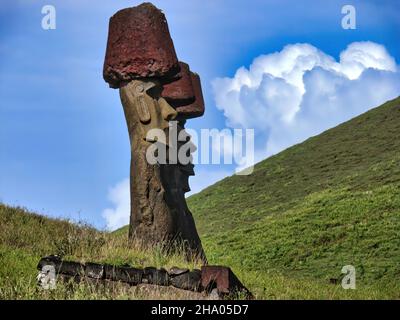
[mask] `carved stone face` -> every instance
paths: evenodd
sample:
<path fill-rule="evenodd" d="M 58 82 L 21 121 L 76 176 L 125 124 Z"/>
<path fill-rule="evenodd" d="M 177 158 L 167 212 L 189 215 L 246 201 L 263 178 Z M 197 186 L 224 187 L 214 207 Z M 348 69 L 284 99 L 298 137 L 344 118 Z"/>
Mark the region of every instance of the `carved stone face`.
<path fill-rule="evenodd" d="M 132 135 L 140 133 L 141 137 L 147 141 L 154 142 L 145 139 L 150 129 L 159 129 L 164 130 L 169 128 L 169 121 L 175 119 L 178 114 L 174 108 L 170 106 L 166 100 L 161 97 L 161 86 L 155 80 L 149 81 L 133 80 L 120 89 L 120 96 L 124 109 L 131 141 L 133 137 Z"/>

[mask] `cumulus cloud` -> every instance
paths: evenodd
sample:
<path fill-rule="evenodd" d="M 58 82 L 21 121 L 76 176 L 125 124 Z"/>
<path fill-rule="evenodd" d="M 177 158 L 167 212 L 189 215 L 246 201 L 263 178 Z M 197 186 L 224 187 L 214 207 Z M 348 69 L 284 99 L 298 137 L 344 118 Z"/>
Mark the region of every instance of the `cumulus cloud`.
<path fill-rule="evenodd" d="M 125 179 L 118 183 L 109 190 L 108 194 L 108 198 L 113 204 L 114 208 L 108 208 L 102 211 L 102 215 L 106 221 L 107 229 L 111 230 L 115 230 L 129 223 L 130 209 L 130 192 L 129 179 Z"/>
<path fill-rule="evenodd" d="M 215 101 L 218 108 L 223 111 L 229 127 L 255 128 L 256 134 L 256 152 L 266 157 L 351 118 L 400 94 L 400 76 L 395 61 L 383 46 L 372 42 L 353 42 L 341 53 L 339 62 L 317 48 L 309 44 L 294 44 L 285 46 L 282 51 L 256 57 L 249 68 L 242 67 L 237 70 L 233 78 L 217 78 L 212 82 Z"/>

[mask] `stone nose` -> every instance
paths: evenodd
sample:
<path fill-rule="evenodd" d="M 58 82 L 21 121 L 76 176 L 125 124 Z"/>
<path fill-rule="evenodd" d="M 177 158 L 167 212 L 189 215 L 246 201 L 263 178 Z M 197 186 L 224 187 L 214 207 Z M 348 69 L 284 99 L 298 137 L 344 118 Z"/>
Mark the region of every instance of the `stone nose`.
<path fill-rule="evenodd" d="M 167 101 L 163 98 L 159 98 L 159 103 L 161 111 L 162 116 L 164 120 L 169 121 L 174 119 L 177 117 L 178 113 L 173 107 L 169 105 Z"/>

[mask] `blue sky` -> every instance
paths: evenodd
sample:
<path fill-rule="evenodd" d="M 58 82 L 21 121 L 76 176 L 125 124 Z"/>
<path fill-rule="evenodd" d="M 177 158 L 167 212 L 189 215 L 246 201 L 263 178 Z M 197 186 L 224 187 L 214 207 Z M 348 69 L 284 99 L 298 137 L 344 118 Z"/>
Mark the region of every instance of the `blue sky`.
<path fill-rule="evenodd" d="M 256 128 L 256 147 L 260 159 L 364 111 L 385 100 L 400 95 L 397 67 L 400 60 L 399 28 L 400 24 L 400 3 L 396 1 L 271 1 L 265 0 L 239 1 L 199 0 L 183 1 L 164 0 L 152 2 L 165 12 L 179 59 L 188 63 L 201 77 L 206 104 L 205 117 L 189 120 L 187 127 L 195 129 L 250 127 Z M 105 228 L 107 221 L 102 214 L 105 209 L 117 210 L 128 206 L 118 202 L 118 190 L 125 188 L 123 183 L 129 175 L 130 150 L 125 120 L 117 91 L 109 88 L 102 78 L 102 71 L 109 17 L 121 8 L 137 5 L 140 1 L 66 0 L 28 1 L 2 1 L 0 10 L 0 202 L 23 206 L 51 216 L 85 220 L 99 228 Z M 294 51 L 309 52 L 314 62 L 329 57 L 339 62 L 341 53 L 352 43 L 361 43 L 366 41 L 377 45 L 356 45 L 346 52 L 350 57 L 349 68 L 353 67 L 354 52 L 361 52 L 366 56 L 379 57 L 363 67 L 363 73 L 356 80 L 345 78 L 347 65 L 321 64 L 306 70 L 303 79 L 306 90 L 302 95 L 300 110 L 296 126 L 281 123 L 274 118 L 262 123 L 285 96 L 282 106 L 291 105 L 295 98 L 285 93 L 294 91 L 286 86 L 290 79 L 265 71 L 275 52 L 280 52 L 275 59 L 287 64 Z M 197 165 L 196 175 L 191 181 L 194 192 L 233 172 L 232 165 Z M 356 9 L 357 29 L 345 31 L 341 26 L 341 7 L 351 3 Z M 41 29 L 42 7 L 49 4 L 56 8 L 57 30 L 45 30 Z M 235 118 L 236 113 L 252 107 L 263 117 L 258 123 L 256 114 L 251 114 L 247 122 Z M 236 100 L 228 100 L 229 89 L 234 81 L 239 82 Z M 246 68 L 244 72 L 253 81 L 249 87 L 236 72 L 242 67 Z M 278 100 L 260 97 L 272 87 L 277 91 Z M 258 69 L 251 67 L 255 60 L 263 69 L 261 79 L 252 78 Z M 315 108 L 329 98 L 330 111 Z M 283 51 L 284 46 L 305 43 L 311 47 L 290 47 Z M 325 83 L 326 95 L 320 95 L 321 83 Z M 366 90 L 371 93 L 362 99 L 362 93 Z M 381 84 L 380 90 L 370 90 Z M 122 190 L 121 197 L 127 197 Z"/>

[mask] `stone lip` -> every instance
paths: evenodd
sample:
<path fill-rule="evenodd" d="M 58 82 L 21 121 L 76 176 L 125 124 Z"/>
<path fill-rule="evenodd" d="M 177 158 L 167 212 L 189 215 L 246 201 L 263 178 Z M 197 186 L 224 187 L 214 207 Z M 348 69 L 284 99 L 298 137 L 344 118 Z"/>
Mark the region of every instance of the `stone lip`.
<path fill-rule="evenodd" d="M 137 268 L 127 265 L 116 265 L 92 263 L 87 263 L 83 264 L 78 262 L 61 260 L 58 256 L 53 255 L 42 258 L 37 265 L 37 269 L 41 271 L 45 266 L 54 266 L 57 277 L 64 280 L 73 280 L 78 282 L 85 279 L 89 282 L 121 282 L 131 286 L 136 286 L 141 284 L 145 284 L 161 286 L 172 286 L 179 289 L 210 294 L 217 292 L 220 298 L 229 297 L 233 297 L 238 294 L 242 294 L 244 298 L 251 299 L 253 297 L 249 290 L 242 284 L 229 267 L 219 266 L 203 266 L 200 271 L 197 269 L 191 270 L 184 268 L 173 267 L 168 271 L 162 268 L 158 269 L 154 267 Z"/>
<path fill-rule="evenodd" d="M 104 80 L 113 88 L 118 88 L 130 81 L 136 79 L 152 77 L 161 78 L 165 77 L 170 78 L 180 71 L 178 61 L 165 16 L 160 10 L 150 3 L 144 3 L 139 6 L 123 9 L 114 14 L 110 19 L 109 24 L 109 31 L 103 71 Z"/>

